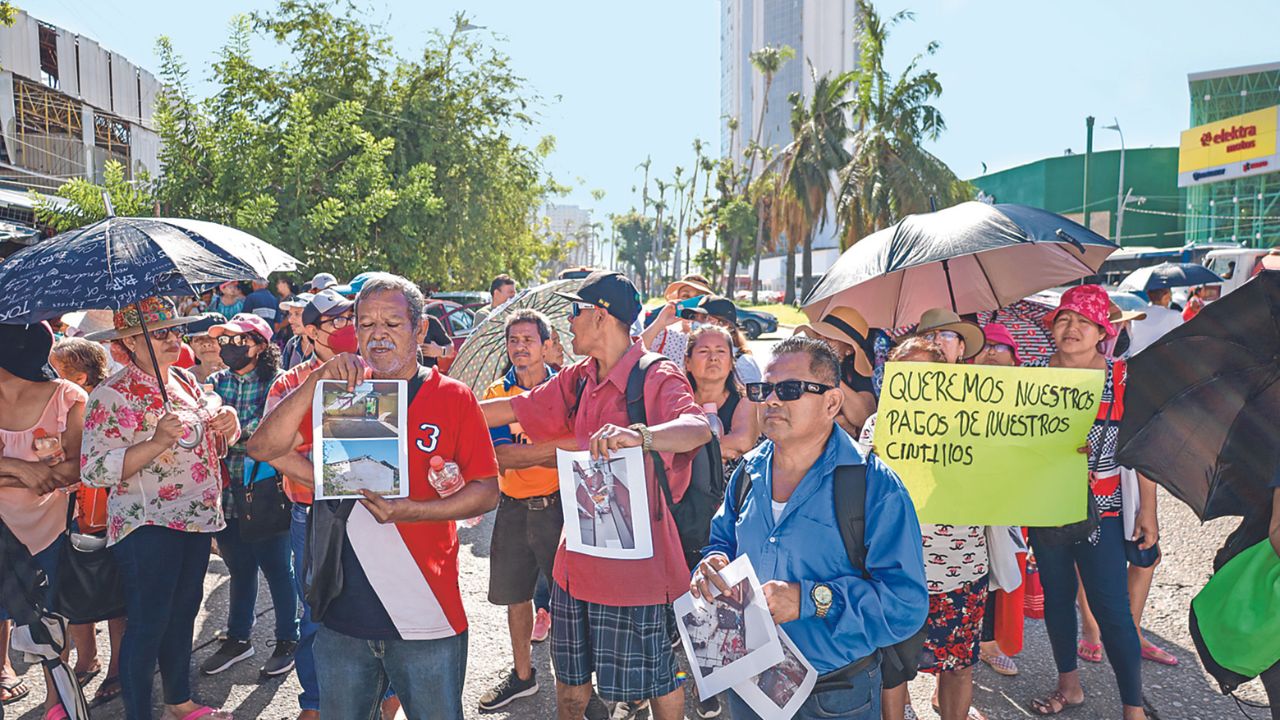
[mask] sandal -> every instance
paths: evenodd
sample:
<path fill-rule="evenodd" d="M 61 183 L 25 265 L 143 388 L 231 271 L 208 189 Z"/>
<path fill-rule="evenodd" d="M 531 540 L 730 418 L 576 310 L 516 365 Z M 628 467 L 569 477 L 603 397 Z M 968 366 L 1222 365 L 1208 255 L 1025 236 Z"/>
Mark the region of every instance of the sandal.
<path fill-rule="evenodd" d="M 122 685 L 118 676 L 105 678 L 90 702 L 90 707 L 95 707 L 107 703 L 119 696 L 122 692 Z"/>
<path fill-rule="evenodd" d="M 232 720 L 231 714 L 225 711 L 206 706 L 202 706 L 184 716 L 180 717 L 173 715 L 167 711 L 164 716 L 167 720 L 199 720 L 202 718 L 208 718 L 208 720 Z"/>
<path fill-rule="evenodd" d="M 1171 666 L 1176 666 L 1180 663 L 1176 657 L 1164 650 L 1154 645 L 1146 645 L 1141 648 L 1141 658 L 1152 661 L 1162 665 Z"/>
<path fill-rule="evenodd" d="M 96 667 L 87 671 L 79 671 L 75 672 L 76 678 L 81 687 L 85 686 L 94 678 L 101 673 L 102 669 L 100 664 Z"/>
<path fill-rule="evenodd" d="M 1001 653 L 992 654 L 980 653 L 980 660 L 990 666 L 993 671 L 1003 676 L 1016 676 L 1019 672 L 1017 667 L 1013 659 Z"/>
<path fill-rule="evenodd" d="M 25 697 L 29 694 L 31 688 L 24 679 L 15 677 L 4 683 L 0 683 L 0 704 L 7 704 L 15 702 Z"/>
<path fill-rule="evenodd" d="M 1078 644 L 1077 654 L 1082 659 L 1088 662 L 1095 663 L 1101 663 L 1103 660 L 1103 648 L 1101 643 L 1091 643 L 1082 639 Z"/>
<path fill-rule="evenodd" d="M 1036 699 L 1032 701 L 1031 708 L 1035 714 L 1042 716 L 1055 715 L 1084 704 L 1083 700 L 1079 702 L 1073 703 L 1068 702 L 1061 691 L 1056 690 L 1044 699 Z"/>
<path fill-rule="evenodd" d="M 966 720 L 987 720 L 987 717 L 979 710 L 971 704 L 966 715 Z M 935 712 L 941 715 L 940 705 L 935 701 L 932 706 Z"/>
<path fill-rule="evenodd" d="M 60 703 L 47 710 L 44 716 L 44 720 L 68 720 L 69 716 L 63 705 Z"/>

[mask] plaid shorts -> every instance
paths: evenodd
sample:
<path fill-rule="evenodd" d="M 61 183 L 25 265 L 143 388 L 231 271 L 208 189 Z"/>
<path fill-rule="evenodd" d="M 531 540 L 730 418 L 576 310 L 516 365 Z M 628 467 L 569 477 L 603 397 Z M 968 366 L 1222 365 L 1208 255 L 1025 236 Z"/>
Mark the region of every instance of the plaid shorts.
<path fill-rule="evenodd" d="M 551 585 L 551 657 L 557 680 L 571 686 L 590 684 L 594 671 L 597 691 L 606 701 L 635 701 L 663 697 L 680 687 L 676 657 L 671 644 L 675 631 L 674 618 L 667 605 L 620 607 L 601 605 L 573 598 L 554 581 Z"/>

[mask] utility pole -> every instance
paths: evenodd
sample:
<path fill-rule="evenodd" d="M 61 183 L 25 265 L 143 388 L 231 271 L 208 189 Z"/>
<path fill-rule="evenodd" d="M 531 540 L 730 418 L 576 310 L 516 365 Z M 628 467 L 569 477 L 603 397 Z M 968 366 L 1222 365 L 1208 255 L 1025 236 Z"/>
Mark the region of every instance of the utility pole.
<path fill-rule="evenodd" d="M 1089 191 L 1089 178 L 1090 162 L 1093 145 L 1093 134 L 1095 119 L 1092 115 L 1086 118 L 1087 137 L 1086 148 L 1083 171 L 1083 224 L 1085 228 L 1090 229 Z"/>

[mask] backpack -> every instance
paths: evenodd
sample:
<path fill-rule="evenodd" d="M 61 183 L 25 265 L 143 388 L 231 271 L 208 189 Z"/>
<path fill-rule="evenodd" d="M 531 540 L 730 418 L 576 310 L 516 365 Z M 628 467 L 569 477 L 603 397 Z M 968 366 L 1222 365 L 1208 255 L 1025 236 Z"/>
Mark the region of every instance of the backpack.
<path fill-rule="evenodd" d="M 692 570 L 701 559 L 701 551 L 709 539 L 711 519 L 723 502 L 726 488 L 719 439 L 713 435 L 711 441 L 698 448 L 692 462 L 690 487 L 678 503 L 673 500 L 664 464 L 658 452 L 651 451 L 655 475 L 665 500 L 675 520 L 687 564 Z M 646 352 L 629 374 L 625 395 L 629 422 L 648 424 L 643 391 L 648 369 L 660 361 L 669 359 L 659 354 Z M 658 505 L 660 518 L 662 505 Z"/>
<path fill-rule="evenodd" d="M 836 468 L 833 489 L 835 511 L 841 536 L 852 567 L 866 580 L 872 579 L 865 566 L 865 520 L 866 464 L 840 466 Z M 882 687 L 888 689 L 909 681 L 916 677 L 922 658 L 926 630 L 923 625 L 914 635 L 889 647 L 880 649 L 882 657 Z M 752 486 L 751 476 L 744 472 L 745 464 L 737 470 L 737 484 L 733 507 L 736 514 L 745 501 Z"/>

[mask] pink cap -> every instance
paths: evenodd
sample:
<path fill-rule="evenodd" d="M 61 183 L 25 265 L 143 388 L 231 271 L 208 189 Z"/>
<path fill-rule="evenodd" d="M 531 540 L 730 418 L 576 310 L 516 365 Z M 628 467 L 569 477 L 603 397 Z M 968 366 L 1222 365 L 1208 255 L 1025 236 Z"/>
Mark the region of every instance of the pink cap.
<path fill-rule="evenodd" d="M 989 344 L 1004 344 L 1009 346 L 1012 350 L 1012 358 L 1016 364 L 1021 365 L 1021 361 L 1018 355 L 1018 345 L 1009 330 L 1004 324 L 998 323 L 988 323 L 983 329 L 985 342 Z"/>
<path fill-rule="evenodd" d="M 265 341 L 270 341 L 273 335 L 273 331 L 265 319 L 257 315 L 249 313 L 238 313 L 225 323 L 211 327 L 208 333 L 210 337 L 216 338 L 222 335 L 235 334 L 243 334 L 251 332 L 258 333 Z"/>
<path fill-rule="evenodd" d="M 1074 311 L 1100 327 L 1108 338 L 1115 337 L 1118 333 L 1109 318 L 1110 298 L 1106 291 L 1100 286 L 1091 284 L 1072 287 L 1062 295 L 1058 308 L 1046 316 L 1045 321 L 1046 325 L 1052 325 L 1059 313 L 1065 310 Z"/>

